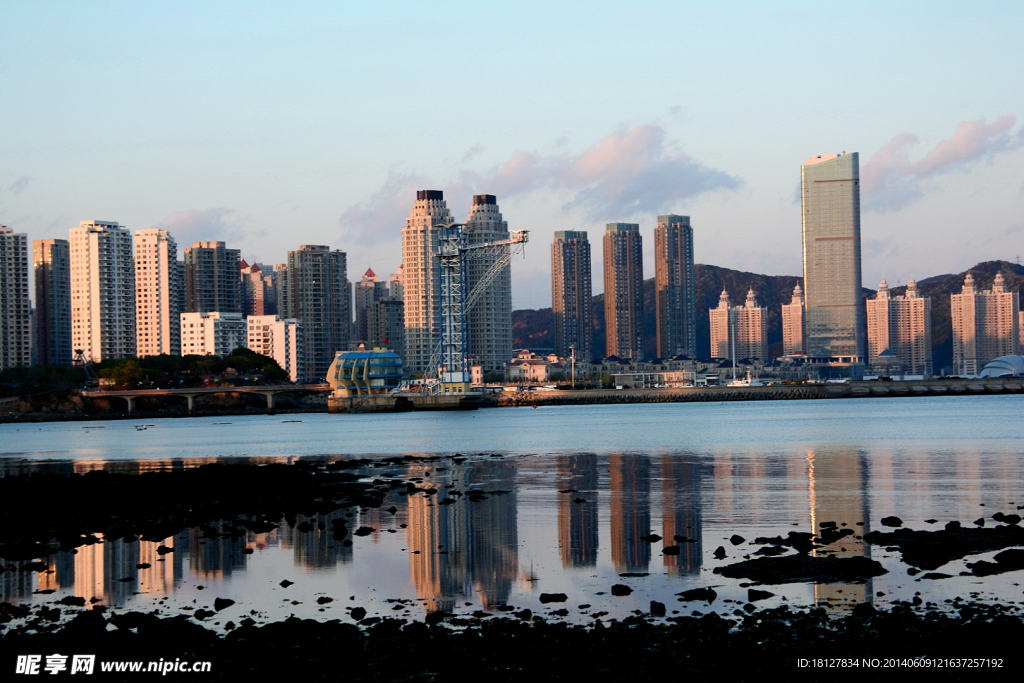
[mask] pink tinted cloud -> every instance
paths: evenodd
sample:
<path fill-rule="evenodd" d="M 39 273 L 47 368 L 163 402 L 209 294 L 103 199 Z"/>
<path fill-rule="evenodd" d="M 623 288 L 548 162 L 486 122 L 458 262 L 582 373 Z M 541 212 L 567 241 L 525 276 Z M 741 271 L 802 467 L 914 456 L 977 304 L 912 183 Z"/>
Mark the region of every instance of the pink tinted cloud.
<path fill-rule="evenodd" d="M 390 173 L 383 186 L 367 199 L 346 209 L 339 221 L 347 237 L 376 241 L 396 236 L 412 203 L 415 189 L 442 188 L 452 197 L 467 197 L 475 193 L 494 193 L 499 199 L 525 195 L 540 190 L 568 191 L 573 198 L 562 207 L 564 211 L 581 210 L 590 220 L 621 220 L 640 213 L 654 213 L 679 209 L 685 202 L 705 193 L 741 188 L 742 179 L 703 165 L 666 141 L 666 131 L 659 124 L 644 124 L 631 129 L 623 129 L 612 133 L 579 154 L 516 151 L 505 161 L 486 170 L 461 169 L 454 180 L 446 183 L 428 179 L 416 174 Z"/>
<path fill-rule="evenodd" d="M 910 150 L 919 143 L 918 137 L 908 132 L 897 135 L 870 158 L 862 168 L 862 197 L 865 208 L 872 211 L 883 212 L 899 210 L 919 199 L 927 189 L 927 182 L 930 178 L 950 172 L 966 170 L 979 161 L 1014 150 L 1024 145 L 1024 128 L 1012 133 L 1015 122 L 1014 116 L 1002 116 L 989 124 L 983 119 L 960 122 L 951 138 L 942 141 L 917 162 L 910 162 Z"/>

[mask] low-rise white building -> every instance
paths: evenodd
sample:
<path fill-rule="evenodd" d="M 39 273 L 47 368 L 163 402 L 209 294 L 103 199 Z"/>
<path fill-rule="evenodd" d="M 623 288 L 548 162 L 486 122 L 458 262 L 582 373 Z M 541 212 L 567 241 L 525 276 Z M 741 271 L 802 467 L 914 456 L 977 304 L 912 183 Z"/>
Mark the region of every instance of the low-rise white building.
<path fill-rule="evenodd" d="M 303 349 L 303 323 L 297 319 L 283 319 L 275 314 L 247 317 L 247 347 L 254 352 L 274 358 L 280 367 L 287 372 L 292 382 L 299 382 L 305 377 L 305 361 Z"/>
<path fill-rule="evenodd" d="M 247 346 L 247 330 L 245 318 L 239 313 L 230 313 L 212 312 L 208 313 L 189 312 L 181 314 L 181 355 L 216 355 L 222 357 L 229 355 L 235 348 Z"/>

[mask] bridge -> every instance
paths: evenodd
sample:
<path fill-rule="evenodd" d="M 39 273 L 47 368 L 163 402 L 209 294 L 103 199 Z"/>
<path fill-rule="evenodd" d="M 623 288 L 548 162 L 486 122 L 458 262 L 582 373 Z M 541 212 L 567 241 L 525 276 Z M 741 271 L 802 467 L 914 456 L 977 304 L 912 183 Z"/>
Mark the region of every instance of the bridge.
<path fill-rule="evenodd" d="M 275 395 L 283 393 L 293 393 L 317 391 L 329 392 L 333 390 L 328 384 L 307 384 L 302 385 L 234 386 L 203 387 L 172 389 L 105 390 L 88 391 L 82 390 L 81 395 L 88 398 L 122 398 L 126 400 L 129 414 L 134 411 L 136 399 L 157 396 L 181 396 L 186 397 L 189 415 L 193 413 L 195 398 L 202 395 L 213 394 L 247 393 L 260 394 L 266 397 L 268 413 L 273 414 L 275 409 Z"/>

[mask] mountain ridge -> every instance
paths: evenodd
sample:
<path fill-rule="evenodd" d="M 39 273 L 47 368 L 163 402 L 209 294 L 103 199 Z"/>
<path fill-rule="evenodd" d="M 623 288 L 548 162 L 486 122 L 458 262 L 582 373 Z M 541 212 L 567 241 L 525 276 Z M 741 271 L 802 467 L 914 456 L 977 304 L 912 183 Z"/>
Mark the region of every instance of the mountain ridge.
<path fill-rule="evenodd" d="M 717 306 L 722 288 L 728 290 L 731 305 L 742 305 L 749 289 L 753 289 L 759 305 L 767 307 L 767 333 L 770 357 L 779 357 L 782 351 L 781 305 L 789 303 L 795 284 L 803 285 L 802 276 L 768 275 L 730 269 L 707 264 L 695 264 L 697 326 L 697 358 L 710 357 L 710 326 L 708 310 Z M 933 362 L 937 372 L 952 365 L 952 330 L 949 295 L 960 291 L 967 273 L 971 273 L 979 290 L 990 289 L 997 272 L 1003 272 L 1007 291 L 1020 291 L 1024 283 L 1024 266 L 1006 261 L 996 260 L 982 262 L 960 273 L 937 275 L 917 280 L 919 294 L 932 298 L 932 322 Z M 513 341 L 515 348 L 553 348 L 553 315 L 550 308 L 513 310 Z M 648 358 L 656 358 L 656 327 L 654 278 L 644 279 L 645 333 L 645 351 Z M 604 294 L 593 296 L 592 345 L 595 357 L 605 357 Z M 894 295 L 905 295 L 906 285 L 889 288 Z M 865 299 L 873 296 L 877 291 L 866 287 L 862 289 Z"/>

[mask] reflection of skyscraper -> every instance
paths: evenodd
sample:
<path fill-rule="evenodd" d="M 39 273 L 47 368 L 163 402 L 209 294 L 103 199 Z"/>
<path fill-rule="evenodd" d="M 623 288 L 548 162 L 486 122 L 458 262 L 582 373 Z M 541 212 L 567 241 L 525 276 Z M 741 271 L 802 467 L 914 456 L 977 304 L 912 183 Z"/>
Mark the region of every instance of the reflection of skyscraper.
<path fill-rule="evenodd" d="M 576 454 L 559 457 L 559 489 L 571 491 L 559 494 L 558 513 L 559 547 L 563 565 L 567 567 L 596 566 L 598 546 L 598 481 L 597 458 L 595 454 Z M 580 503 L 574 501 L 580 497 L 586 502 Z"/>
<path fill-rule="evenodd" d="M 95 543 L 78 547 L 74 563 L 74 577 L 75 595 L 86 599 L 87 603 L 93 599 L 102 600 L 104 596 L 104 559 L 103 544 Z"/>
<path fill-rule="evenodd" d="M 449 483 L 429 482 L 422 484 L 439 490 L 434 496 L 416 493 L 409 496 L 408 539 L 411 578 L 419 597 L 431 601 L 426 605 L 427 611 L 449 610 L 472 592 L 474 585 L 485 608 L 505 603 L 518 572 L 518 551 L 516 498 L 514 493 L 486 494 L 483 500 L 471 501 L 464 496 L 448 496 L 455 490 L 465 493 L 476 488 L 485 491 L 514 490 L 516 471 L 512 464 L 504 462 L 477 462 L 453 468 Z M 457 501 L 451 504 L 439 504 L 447 497 Z"/>
<path fill-rule="evenodd" d="M 650 507 L 649 498 L 650 464 L 646 456 L 630 454 L 609 455 L 609 482 L 612 559 L 617 572 L 627 572 L 646 571 L 651 557 L 650 543 L 640 539 L 650 534 Z"/>
<path fill-rule="evenodd" d="M 190 571 L 194 575 L 204 579 L 230 575 L 235 569 L 245 569 L 245 537 L 231 538 L 217 535 L 211 538 L 203 533 L 202 529 L 194 528 L 189 531 L 188 544 Z M 220 523 L 216 523 L 213 530 L 219 533 L 222 529 Z M 183 552 L 183 547 L 175 553 Z"/>
<path fill-rule="evenodd" d="M 280 527 L 280 544 L 282 548 L 292 548 L 294 565 L 308 568 L 331 567 L 341 563 L 351 562 L 353 557 L 352 546 L 347 546 L 341 541 L 333 539 L 332 522 L 345 516 L 345 510 L 337 510 L 326 514 L 318 513 L 312 516 L 297 515 L 295 527 L 283 522 Z"/>
<path fill-rule="evenodd" d="M 138 541 L 139 565 L 149 565 L 138 570 L 138 590 L 142 593 L 151 593 L 167 595 L 173 592 L 175 577 L 173 558 L 166 554 L 162 555 L 156 551 L 160 546 L 175 549 L 175 537 L 169 537 L 160 541 L 150 541 L 142 540 Z"/>
<path fill-rule="evenodd" d="M 700 464 L 675 455 L 661 455 L 659 471 L 661 480 L 662 521 L 663 546 L 677 544 L 680 548 L 680 555 L 664 555 L 664 564 L 670 573 L 699 571 L 702 561 L 701 486 Z M 696 542 L 677 542 L 674 536 L 683 536 Z"/>
<path fill-rule="evenodd" d="M 110 606 L 123 605 L 136 590 L 137 584 L 137 566 L 139 562 L 139 540 L 125 541 L 119 539 L 104 542 L 102 546 L 103 554 L 103 576 L 104 596 Z"/>
<path fill-rule="evenodd" d="M 862 535 L 870 530 L 870 514 L 866 499 L 868 484 L 864 453 L 852 450 L 819 451 L 809 450 L 807 454 L 810 506 L 812 531 L 820 535 L 823 522 L 835 522 L 838 529 L 849 528 L 854 530 L 854 534 L 845 536 L 833 543 L 812 552 L 816 555 L 833 553 L 842 557 L 861 556 L 870 557 L 870 546 L 861 539 Z M 840 601 L 846 601 L 850 607 L 859 602 L 871 601 L 873 594 L 869 580 L 866 584 L 815 584 L 815 598 L 818 603 L 836 604 Z M 856 522 L 863 522 L 865 526 L 857 526 Z"/>
<path fill-rule="evenodd" d="M 804 290 L 807 356 L 826 360 L 833 359 L 846 363 L 861 362 L 865 353 L 864 332 L 864 305 L 862 300 L 860 219 L 859 154 L 820 155 L 806 160 L 801 169 L 802 185 Z"/>

